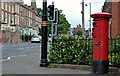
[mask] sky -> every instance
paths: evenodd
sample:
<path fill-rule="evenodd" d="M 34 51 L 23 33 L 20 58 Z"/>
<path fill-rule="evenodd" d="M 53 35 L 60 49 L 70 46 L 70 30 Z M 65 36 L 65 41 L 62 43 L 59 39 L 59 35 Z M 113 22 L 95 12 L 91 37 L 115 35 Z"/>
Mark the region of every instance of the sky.
<path fill-rule="evenodd" d="M 57 8 L 63 10 L 64 15 L 65 13 L 66 18 L 71 25 L 72 29 L 73 27 L 77 27 L 78 24 L 81 24 L 82 26 L 82 14 L 81 13 L 82 9 L 82 5 L 80 3 L 83 1 L 81 0 L 47 0 L 48 4 L 47 2 L 47 5 L 51 5 L 53 1 L 56 9 Z M 102 12 L 102 10 L 101 10 L 103 5 L 104 5 L 105 0 L 84 0 L 86 5 L 87 2 L 88 3 L 92 2 L 91 3 L 91 12 L 92 14 Z M 89 24 L 90 12 L 88 11 L 90 11 L 89 7 L 90 9 L 89 5 L 87 6 L 85 6 L 84 11 L 85 9 L 85 28 L 88 29 L 89 28 Z M 37 8 L 42 8 L 42 0 L 36 0 L 37 4 Z M 30 5 L 31 5 L 31 0 L 27 1 L 29 0 L 24 0 L 24 3 Z"/>

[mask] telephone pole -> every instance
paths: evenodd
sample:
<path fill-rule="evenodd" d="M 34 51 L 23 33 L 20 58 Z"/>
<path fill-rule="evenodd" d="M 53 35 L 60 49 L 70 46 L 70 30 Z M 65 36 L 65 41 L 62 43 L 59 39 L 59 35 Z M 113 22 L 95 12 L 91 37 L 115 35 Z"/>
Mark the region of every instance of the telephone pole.
<path fill-rule="evenodd" d="M 84 0 L 82 0 L 82 36 L 84 37 L 85 36 L 85 32 L 84 23 Z"/>

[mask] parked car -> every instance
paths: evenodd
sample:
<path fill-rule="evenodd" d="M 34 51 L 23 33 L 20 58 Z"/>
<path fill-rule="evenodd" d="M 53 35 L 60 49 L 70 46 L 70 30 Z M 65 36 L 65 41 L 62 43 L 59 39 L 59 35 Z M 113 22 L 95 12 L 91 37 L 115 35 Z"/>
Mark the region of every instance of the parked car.
<path fill-rule="evenodd" d="M 40 36 L 33 36 L 31 40 L 31 43 L 39 42 L 40 43 L 42 39 L 42 37 Z"/>

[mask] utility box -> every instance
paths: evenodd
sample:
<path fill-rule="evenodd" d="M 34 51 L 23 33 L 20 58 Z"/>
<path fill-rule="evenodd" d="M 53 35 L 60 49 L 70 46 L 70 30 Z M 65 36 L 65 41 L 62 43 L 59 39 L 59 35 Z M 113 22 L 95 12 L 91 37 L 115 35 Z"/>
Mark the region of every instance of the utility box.
<path fill-rule="evenodd" d="M 108 73 L 109 64 L 108 57 L 108 33 L 109 19 L 110 17 L 111 19 L 112 15 L 107 13 L 95 13 L 97 14 L 92 14 L 91 17 L 92 17 L 94 22 L 93 23 L 92 35 L 93 37 L 93 73 L 98 74 L 103 74 Z"/>

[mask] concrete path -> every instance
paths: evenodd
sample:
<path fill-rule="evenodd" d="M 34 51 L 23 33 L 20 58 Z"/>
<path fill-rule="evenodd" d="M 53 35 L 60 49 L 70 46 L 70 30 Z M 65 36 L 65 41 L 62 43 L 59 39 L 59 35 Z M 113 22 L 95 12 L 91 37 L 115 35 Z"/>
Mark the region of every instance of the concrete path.
<path fill-rule="evenodd" d="M 11 60 L 3 61 L 2 64 L 2 74 L 91 74 L 91 72 L 89 71 L 84 71 L 71 69 L 59 68 L 47 68 L 39 67 L 40 61 L 40 54 L 33 54 L 31 55 L 23 56 L 19 56 L 15 58 L 9 59 Z"/>

